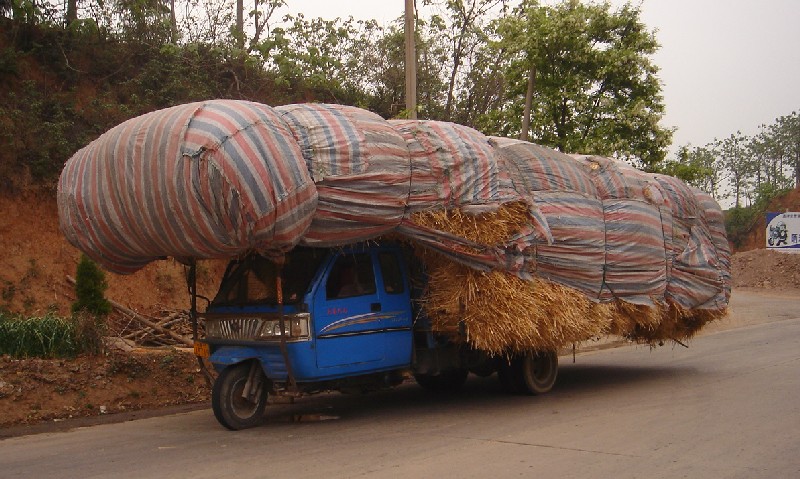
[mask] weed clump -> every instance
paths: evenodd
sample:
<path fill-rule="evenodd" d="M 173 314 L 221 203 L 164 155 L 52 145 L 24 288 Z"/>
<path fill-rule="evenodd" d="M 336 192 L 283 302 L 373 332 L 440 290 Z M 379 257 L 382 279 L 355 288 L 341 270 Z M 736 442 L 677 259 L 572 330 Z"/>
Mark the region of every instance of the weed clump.
<path fill-rule="evenodd" d="M 20 317 L 0 313 L 0 354 L 7 354 L 16 358 L 32 357 L 55 358 L 67 358 L 74 357 L 80 354 L 96 354 L 101 351 L 103 328 L 94 318 L 84 314 L 77 315 L 70 318 L 64 318 L 49 314 L 42 317 Z"/>

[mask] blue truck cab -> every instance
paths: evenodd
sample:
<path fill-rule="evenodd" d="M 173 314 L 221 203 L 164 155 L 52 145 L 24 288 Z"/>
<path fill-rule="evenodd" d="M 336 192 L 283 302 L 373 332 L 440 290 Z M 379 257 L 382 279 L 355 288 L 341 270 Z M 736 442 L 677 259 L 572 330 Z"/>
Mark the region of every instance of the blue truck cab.
<path fill-rule="evenodd" d="M 470 371 L 486 376 L 496 371 L 505 387 L 512 392 L 541 393 L 551 388 L 556 376 L 557 360 L 555 352 L 534 352 L 524 355 L 492 357 L 470 348 L 461 332 L 443 334 L 432 331 L 426 317 L 418 311 L 416 298 L 424 285 L 424 275 L 408 249 L 395 244 L 373 242 L 332 249 L 297 247 L 277 261 L 255 254 L 230 261 L 218 292 L 203 316 L 206 337 L 196 342 L 194 352 L 210 361 L 218 375 L 212 390 L 212 407 L 219 422 L 229 429 L 242 429 L 259 424 L 263 418 L 268 394 L 295 394 L 331 390 L 366 390 L 397 385 L 412 373 L 421 387 L 438 392 L 458 390 Z"/>

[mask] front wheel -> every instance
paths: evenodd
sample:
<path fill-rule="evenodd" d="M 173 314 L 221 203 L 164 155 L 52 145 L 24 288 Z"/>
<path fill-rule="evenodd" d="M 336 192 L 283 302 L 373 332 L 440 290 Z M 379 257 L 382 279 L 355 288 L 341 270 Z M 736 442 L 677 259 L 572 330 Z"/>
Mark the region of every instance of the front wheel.
<path fill-rule="evenodd" d="M 532 395 L 544 394 L 551 390 L 557 378 L 558 366 L 558 357 L 554 351 L 546 351 L 542 352 L 531 352 L 512 358 L 509 363 L 504 363 L 497 372 L 503 386 L 508 392 Z"/>
<path fill-rule="evenodd" d="M 231 366 L 223 370 L 215 381 L 212 392 L 212 407 L 215 416 L 222 426 L 232 430 L 239 430 L 256 426 L 262 422 L 267 400 L 267 383 L 258 361 L 251 361 Z"/>

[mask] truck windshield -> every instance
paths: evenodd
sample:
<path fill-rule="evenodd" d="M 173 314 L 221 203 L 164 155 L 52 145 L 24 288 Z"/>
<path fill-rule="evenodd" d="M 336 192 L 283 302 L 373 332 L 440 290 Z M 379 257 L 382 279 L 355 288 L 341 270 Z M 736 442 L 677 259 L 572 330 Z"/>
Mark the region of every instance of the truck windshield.
<path fill-rule="evenodd" d="M 241 260 L 234 261 L 229 264 L 218 293 L 212 302 L 211 306 L 239 306 L 260 304 L 267 305 L 277 305 L 276 289 L 278 268 L 271 260 L 259 255 L 250 255 Z M 283 304 L 299 304 L 309 289 L 312 281 L 321 263 L 328 254 L 327 250 L 310 248 L 298 247 L 287 254 L 283 270 Z"/>

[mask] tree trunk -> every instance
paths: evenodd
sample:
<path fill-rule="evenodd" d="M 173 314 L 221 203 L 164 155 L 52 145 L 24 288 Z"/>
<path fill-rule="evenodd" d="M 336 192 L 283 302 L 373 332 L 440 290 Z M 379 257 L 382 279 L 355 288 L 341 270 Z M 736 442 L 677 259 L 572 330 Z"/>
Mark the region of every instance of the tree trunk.
<path fill-rule="evenodd" d="M 410 119 L 417 119 L 417 68 L 415 38 L 415 21 L 414 0 L 406 0 L 405 5 L 405 85 L 406 109 Z"/>
<path fill-rule="evenodd" d="M 795 188 L 800 188 L 800 157 L 796 159 L 795 166 Z"/>
<path fill-rule="evenodd" d="M 236 41 L 237 45 L 240 49 L 244 48 L 244 27 L 243 0 L 237 0 L 236 7 L 236 27 L 235 25 L 236 32 Z"/>
<path fill-rule="evenodd" d="M 528 133 L 530 126 L 531 109 L 535 83 L 536 68 L 534 65 L 530 71 L 528 79 L 526 95 L 523 116 L 520 136 L 520 140 L 524 141 L 528 141 Z"/>
<path fill-rule="evenodd" d="M 66 23 L 68 27 L 72 22 L 77 20 L 78 16 L 77 11 L 77 0 L 67 0 Z"/>
<path fill-rule="evenodd" d="M 171 41 L 176 43 L 178 36 L 178 32 L 176 16 L 175 11 L 175 0 L 170 0 L 170 21 Z"/>

